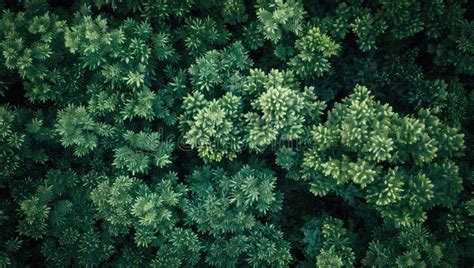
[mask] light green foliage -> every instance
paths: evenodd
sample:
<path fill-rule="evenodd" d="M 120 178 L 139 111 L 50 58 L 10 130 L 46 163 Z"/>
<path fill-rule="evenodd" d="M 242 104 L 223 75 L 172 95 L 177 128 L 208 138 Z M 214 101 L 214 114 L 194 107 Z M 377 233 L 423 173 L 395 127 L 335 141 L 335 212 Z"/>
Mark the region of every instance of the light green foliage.
<path fill-rule="evenodd" d="M 155 57 L 160 61 L 174 61 L 178 59 L 178 55 L 172 44 L 172 35 L 166 31 L 163 31 L 152 35 L 153 48 L 152 52 Z"/>
<path fill-rule="evenodd" d="M 299 90 L 299 85 L 295 83 L 293 72 L 282 72 L 273 70 L 266 75 L 259 70 L 252 70 L 244 86 L 245 93 L 255 97 L 251 104 L 254 109 L 249 112 L 245 115 L 248 132 L 247 142 L 251 150 L 261 151 L 273 143 L 277 143 L 287 141 L 298 140 L 302 135 L 306 124 L 314 120 L 318 121 L 320 114 L 325 107 L 324 103 L 320 102 L 314 94 L 314 88 L 310 87 L 304 89 L 304 91 Z"/>
<path fill-rule="evenodd" d="M 74 106 L 70 105 L 58 113 L 58 122 L 56 126 L 56 132 L 60 135 L 63 146 L 68 147 L 74 147 L 74 154 L 78 156 L 82 156 L 90 152 L 97 147 L 99 141 L 99 137 L 104 136 L 110 136 L 112 132 L 111 127 L 104 124 L 95 122 L 88 113 L 84 106 Z"/>
<path fill-rule="evenodd" d="M 195 110 L 195 113 L 191 114 L 192 118 L 186 122 L 188 130 L 185 136 L 187 143 L 191 145 L 191 148 L 196 148 L 201 158 L 218 161 L 225 157 L 231 159 L 236 157 L 236 153 L 240 151 L 243 144 L 242 130 L 240 114 L 242 109 L 242 103 L 241 98 L 230 93 L 217 100 L 206 101 L 201 93 L 195 92 L 194 95 L 189 95 L 185 100 L 185 105 L 189 106 L 189 111 Z"/>
<path fill-rule="evenodd" d="M 376 48 L 375 42 L 378 36 L 384 32 L 387 27 L 384 21 L 376 21 L 374 17 L 368 12 L 358 17 L 357 17 L 351 25 L 352 31 L 357 35 L 358 39 L 357 41 L 361 50 L 364 51 L 368 51 L 372 50 Z"/>
<path fill-rule="evenodd" d="M 246 50 L 240 42 L 236 42 L 221 51 L 214 50 L 206 52 L 203 57 L 199 57 L 193 65 L 188 69 L 191 76 L 191 80 L 196 89 L 209 91 L 217 86 L 221 86 L 223 82 L 230 78 L 231 75 L 238 71 L 248 70 L 252 63 L 251 59 L 248 56 Z"/>
<path fill-rule="evenodd" d="M 138 182 L 132 178 L 124 176 L 123 177 L 119 177 L 111 184 L 106 181 L 101 183 L 91 194 L 91 199 L 96 206 L 98 216 L 105 219 L 111 225 L 115 227 L 114 229 L 127 228 L 132 224 L 131 217 L 131 209 L 133 200 L 131 195 L 138 186 Z"/>
<path fill-rule="evenodd" d="M 259 95 L 263 94 L 267 90 L 271 88 L 282 87 L 286 88 L 295 89 L 299 87 L 299 84 L 296 80 L 293 71 L 282 71 L 275 69 L 273 69 L 266 73 L 260 69 L 255 68 L 250 70 L 249 76 L 247 76 L 242 88 L 239 90 L 243 90 L 242 94 L 249 95 L 249 97 L 257 99 Z"/>
<path fill-rule="evenodd" d="M 85 10 L 86 14 L 77 13 L 78 19 L 76 24 L 66 30 L 64 36 L 66 48 L 72 53 L 78 55 L 83 67 L 95 72 L 106 85 L 112 88 L 128 88 L 132 90 L 140 89 L 149 85 L 147 78 L 152 72 L 149 65 L 152 52 L 149 43 L 152 36 L 152 27 L 146 22 L 139 23 L 131 19 L 125 21 L 117 28 L 110 28 L 108 20 L 99 16 L 94 18 L 90 14 L 90 10 Z"/>
<path fill-rule="evenodd" d="M 346 230 L 344 229 L 342 221 L 336 219 L 328 218 L 322 226 L 323 242 L 322 248 L 320 253 L 317 257 L 317 267 L 345 267 L 352 266 L 355 258 L 351 248 L 349 239 L 346 235 Z"/>
<path fill-rule="evenodd" d="M 257 2 L 256 8 L 257 8 L 256 14 L 260 23 L 259 29 L 263 34 L 266 39 L 271 41 L 274 43 L 278 43 L 287 32 L 291 32 L 298 36 L 303 30 L 303 25 L 302 21 L 306 13 L 303 8 L 302 3 L 298 0 L 262 0 Z"/>
<path fill-rule="evenodd" d="M 221 45 L 227 42 L 229 36 L 229 32 L 221 24 L 217 24 L 214 20 L 209 17 L 203 18 L 194 18 L 190 17 L 186 20 L 186 24 L 183 30 L 185 35 L 184 40 L 186 48 L 191 55 L 198 56 L 211 49 L 213 45 Z"/>
<path fill-rule="evenodd" d="M 299 53 L 295 57 L 291 58 L 289 64 L 293 69 L 295 73 L 303 78 L 314 76 L 321 77 L 325 72 L 329 71 L 331 65 L 329 61 L 331 57 L 337 55 L 341 46 L 336 43 L 327 35 L 321 32 L 319 28 L 315 27 L 309 29 L 306 35 L 296 41 L 295 47 Z"/>
<path fill-rule="evenodd" d="M 279 136 L 281 140 L 290 140 L 298 138 L 303 131 L 304 117 L 302 110 L 304 106 L 304 99 L 301 93 L 287 88 L 277 87 L 271 87 L 252 104 L 262 113 L 261 117 L 254 113 L 247 115 L 248 124 L 250 129 L 248 141 L 250 149 L 260 150 L 265 147 L 276 141 Z"/>
<path fill-rule="evenodd" d="M 185 98 L 184 103 L 186 112 L 181 116 L 181 121 L 186 132 L 185 138 L 187 143 L 198 150 L 199 155 L 206 160 L 219 161 L 224 158 L 232 159 L 245 147 L 258 152 L 264 150 L 273 143 L 298 140 L 303 135 L 305 123 L 319 121 L 319 116 L 326 105 L 318 100 L 312 87 L 307 87 L 302 91 L 298 90 L 299 85 L 295 81 L 292 71 L 284 72 L 273 70 L 266 74 L 258 69 L 251 69 L 249 76 L 242 78 L 240 86 L 236 86 L 235 92 L 229 92 L 220 98 L 209 101 L 205 99 L 204 94 L 197 91 Z M 243 110 L 244 106 L 250 106 L 248 111 Z"/>
<path fill-rule="evenodd" d="M 155 116 L 153 109 L 153 103 L 156 97 L 156 95 L 150 90 L 145 88 L 141 91 L 134 94 L 134 98 L 130 98 L 126 100 L 124 108 L 121 112 L 123 121 L 124 120 L 136 118 L 140 118 L 144 119 L 148 121 L 152 121 Z"/>
<path fill-rule="evenodd" d="M 143 132 L 135 133 L 131 131 L 127 131 L 122 135 L 126 144 L 114 150 L 114 160 L 113 165 L 119 168 L 124 168 L 133 174 L 138 173 L 147 173 L 150 168 L 151 164 L 161 168 L 171 163 L 170 154 L 174 145 L 166 141 L 162 142 L 160 141 L 161 135 L 157 132 Z"/>
<path fill-rule="evenodd" d="M 106 19 L 100 17 L 94 18 L 90 16 L 86 16 L 81 19 L 80 23 L 65 31 L 65 45 L 71 53 L 75 53 L 80 52 L 81 59 L 84 63 L 84 66 L 93 70 L 98 68 L 105 60 L 108 50 L 118 49 L 125 39 L 122 32 L 118 30 L 107 32 L 109 31 Z"/>
<path fill-rule="evenodd" d="M 202 247 L 197 235 L 192 230 L 176 226 L 177 222 L 177 206 L 183 204 L 186 193 L 186 188 L 177 182 L 176 174 L 170 172 L 162 180 L 152 187 L 148 187 L 136 179 L 124 176 L 118 177 L 111 183 L 107 181 L 102 182 L 91 194 L 91 199 L 97 208 L 97 216 L 105 220 L 107 227 L 112 236 L 121 236 L 128 233 L 131 227 L 135 228 L 134 242 L 137 246 L 145 248 L 154 247 L 159 249 L 153 262 L 160 265 L 160 262 L 178 262 L 183 264 L 195 264 L 199 259 L 199 253 Z"/>
<path fill-rule="evenodd" d="M 418 119 L 411 116 L 399 116 L 390 107 L 374 100 L 367 88 L 360 86 L 356 86 L 354 93 L 340 103 L 336 104 L 330 113 L 326 124 L 315 126 L 312 132 L 315 146 L 305 152 L 303 176 L 310 180 L 312 193 L 323 196 L 350 183 L 357 185 L 364 190 L 367 202 L 372 203 L 385 219 L 391 221 L 398 226 L 410 226 L 415 223 L 423 222 L 426 218 L 426 209 L 434 205 L 451 206 L 451 201 L 445 197 L 445 191 L 450 188 L 450 196 L 454 198 L 459 194 L 461 181 L 456 166 L 446 158 L 461 155 L 463 147 L 463 136 L 454 128 L 441 125 L 439 120 L 428 111 L 421 111 Z M 443 179 L 439 179 L 442 173 L 450 174 Z M 443 172 L 437 168 L 441 165 L 445 167 Z M 438 203 L 441 198 L 444 202 Z"/>

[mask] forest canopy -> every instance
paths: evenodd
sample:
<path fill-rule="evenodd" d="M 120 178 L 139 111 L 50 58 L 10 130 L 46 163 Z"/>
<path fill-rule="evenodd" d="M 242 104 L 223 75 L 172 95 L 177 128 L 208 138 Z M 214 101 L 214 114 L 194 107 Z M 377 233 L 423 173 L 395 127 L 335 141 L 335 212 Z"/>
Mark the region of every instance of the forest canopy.
<path fill-rule="evenodd" d="M 0 267 L 473 267 L 474 257 L 474 2 L 466 0 L 319 0 L 85 0 L 73 1 L 41 0 L 0 0 L 0 245 Z"/>

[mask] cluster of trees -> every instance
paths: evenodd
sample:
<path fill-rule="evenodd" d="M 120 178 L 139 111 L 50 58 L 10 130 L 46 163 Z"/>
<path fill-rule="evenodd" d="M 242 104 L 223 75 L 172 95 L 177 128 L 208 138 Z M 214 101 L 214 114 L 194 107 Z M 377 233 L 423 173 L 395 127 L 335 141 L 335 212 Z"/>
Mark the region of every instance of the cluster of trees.
<path fill-rule="evenodd" d="M 290 0 L 85 0 L 66 2 L 41 0 L 0 1 L 0 267 L 39 266 L 211 267 L 462 267 L 474 264 L 474 21 L 474 6 L 466 0 L 365 0 L 331 1 Z"/>

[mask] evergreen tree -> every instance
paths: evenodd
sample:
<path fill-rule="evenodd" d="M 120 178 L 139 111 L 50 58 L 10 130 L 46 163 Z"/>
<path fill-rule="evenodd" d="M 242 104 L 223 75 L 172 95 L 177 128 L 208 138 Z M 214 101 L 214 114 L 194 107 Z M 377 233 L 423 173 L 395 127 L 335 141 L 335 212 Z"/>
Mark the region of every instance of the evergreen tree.
<path fill-rule="evenodd" d="M 474 261 L 474 116 L 473 70 L 474 40 L 471 2 L 464 0 L 397 1 L 223 0 L 86 0 L 65 2 L 42 0 L 0 1 L 0 267 L 344 267 L 470 267 Z"/>

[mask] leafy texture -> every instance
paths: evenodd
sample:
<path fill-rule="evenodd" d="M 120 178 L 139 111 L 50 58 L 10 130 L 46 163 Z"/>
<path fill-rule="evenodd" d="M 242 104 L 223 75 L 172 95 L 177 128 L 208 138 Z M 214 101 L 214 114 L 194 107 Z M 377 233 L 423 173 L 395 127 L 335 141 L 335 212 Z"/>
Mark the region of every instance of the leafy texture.
<path fill-rule="evenodd" d="M 398 267 L 471 267 L 474 262 L 474 116 L 474 35 L 472 2 L 464 0 L 397 1 L 225 0 L 104 0 L 58 1 L 40 0 L 0 1 L 0 252 L 0 267 Z"/>

